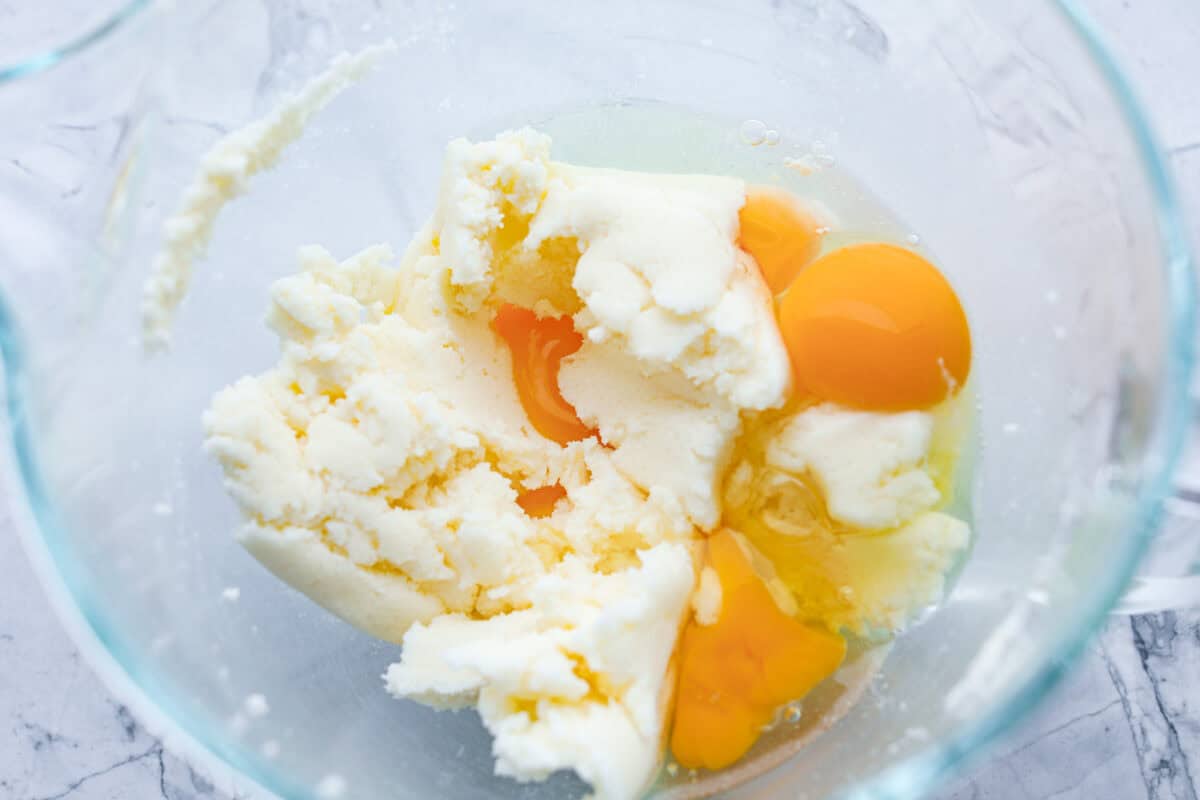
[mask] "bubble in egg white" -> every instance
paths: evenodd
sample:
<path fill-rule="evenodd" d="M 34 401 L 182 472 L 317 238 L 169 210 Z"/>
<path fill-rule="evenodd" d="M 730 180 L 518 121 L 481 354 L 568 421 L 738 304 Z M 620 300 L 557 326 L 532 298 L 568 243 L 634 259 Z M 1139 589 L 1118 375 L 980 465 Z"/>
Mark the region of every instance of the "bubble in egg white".
<path fill-rule="evenodd" d="M 740 129 L 741 140 L 745 143 L 754 146 L 763 144 L 766 140 L 769 129 L 765 123 L 755 118 L 744 121 Z"/>

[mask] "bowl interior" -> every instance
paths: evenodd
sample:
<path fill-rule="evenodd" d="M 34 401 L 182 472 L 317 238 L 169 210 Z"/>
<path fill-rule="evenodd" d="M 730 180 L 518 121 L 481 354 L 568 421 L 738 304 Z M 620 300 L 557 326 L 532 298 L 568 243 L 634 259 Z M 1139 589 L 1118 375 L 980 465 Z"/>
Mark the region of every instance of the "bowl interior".
<path fill-rule="evenodd" d="M 587 787 L 568 774 L 534 786 L 493 778 L 489 739 L 471 712 L 443 713 L 386 697 L 380 677 L 399 649 L 354 631 L 266 574 L 232 539 L 239 517 L 202 445 L 201 413 L 217 389 L 275 362 L 276 342 L 262 323 L 270 281 L 294 271 L 296 247 L 319 242 L 340 258 L 380 241 L 401 249 L 432 208 L 442 149 L 448 139 L 607 106 L 613 120 L 648 114 L 660 124 L 592 127 L 608 165 L 717 173 L 724 167 L 681 121 L 703 115 L 734 149 L 743 120 L 762 119 L 782 134 L 780 144 L 761 153 L 767 172 L 815 150 L 832 155 L 920 234 L 960 291 L 975 330 L 979 447 L 973 497 L 976 543 L 970 560 L 946 605 L 892 647 L 862 700 L 847 708 L 865 683 L 851 670 L 813 699 L 801 721 L 764 737 L 750 758 L 782 767 L 736 790 L 748 797 L 819 797 L 874 786 L 884 794 L 914 790 L 1040 688 L 1128 579 L 1168 465 L 1183 365 L 1179 328 L 1188 308 L 1171 298 L 1170 247 L 1160 236 L 1162 191 L 1122 105 L 1065 15 L 1045 4 L 935 3 L 921 16 L 876 3 L 596 3 L 561 5 L 526 0 L 498 6 L 348 2 L 329 14 L 289 14 L 287 3 L 199 5 L 164 20 L 165 58 L 137 112 L 105 238 L 87 233 L 75 262 L 5 286 L 22 339 L 28 378 L 13 389 L 24 416 L 18 444 L 37 465 L 45 492 L 35 508 L 56 565 L 93 629 L 142 689 L 189 734 L 262 785 L 286 797 L 308 797 L 328 774 L 343 775 L 354 797 L 582 797 Z M 200 156 L 221 134 L 263 113 L 338 53 L 391 36 L 400 49 L 321 112 L 281 161 L 225 210 L 176 322 L 171 353 L 147 359 L 138 339 L 140 288 L 160 241 L 158 225 L 176 206 Z M 709 775 L 664 791 L 680 796 L 719 787 Z M 823 727 L 833 714 L 839 721 L 792 756 L 794 741 Z M 855 661 L 859 677 L 875 673 L 872 657 Z M 269 713 L 253 714 L 255 693 L 266 697 Z M 562 158 L 587 143 L 559 140 Z"/>

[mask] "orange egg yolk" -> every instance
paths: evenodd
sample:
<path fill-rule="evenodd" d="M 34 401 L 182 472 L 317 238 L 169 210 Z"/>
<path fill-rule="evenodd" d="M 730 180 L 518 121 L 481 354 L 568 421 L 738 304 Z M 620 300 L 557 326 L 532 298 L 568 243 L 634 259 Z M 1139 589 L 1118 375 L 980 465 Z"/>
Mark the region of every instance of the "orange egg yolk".
<path fill-rule="evenodd" d="M 889 244 L 875 243 L 849 246 L 828 253 L 800 271 L 782 299 L 779 311 L 779 325 L 801 387 L 818 398 L 861 409 L 895 411 L 928 408 L 947 398 L 966 382 L 971 364 L 971 341 L 967 321 L 959 299 L 943 275 L 924 258 L 906 249 Z"/>
<path fill-rule="evenodd" d="M 755 259 L 768 286 L 775 295 L 783 292 L 802 268 L 815 257 L 820 247 L 821 228 L 814 218 L 800 207 L 797 201 L 781 190 L 758 188 L 749 191 L 739 215 L 738 245 Z"/>
<path fill-rule="evenodd" d="M 582 336 L 575 330 L 570 317 L 540 318 L 532 311 L 512 304 L 504 304 L 493 319 L 493 328 L 507 343 L 512 356 L 513 376 L 519 398 L 530 422 L 537 431 L 547 438 L 562 444 L 584 439 L 596 433 L 579 419 L 573 406 L 564 399 L 559 389 L 558 378 L 562 359 L 582 347 Z"/>
<path fill-rule="evenodd" d="M 707 561 L 718 575 L 722 593 L 722 607 L 715 623 L 706 627 L 690 620 L 681 637 L 675 714 L 671 735 L 671 748 L 676 760 L 686 768 L 720 769 L 734 763 L 749 750 L 782 704 L 799 699 L 836 670 L 846 656 L 845 639 L 825 629 L 798 622 L 781 611 L 731 533 L 723 530 L 709 538 Z"/>
<path fill-rule="evenodd" d="M 522 492 L 517 498 L 516 502 L 529 517 L 536 518 L 544 518 L 550 516 L 556 503 L 567 496 L 566 490 L 558 483 Z"/>

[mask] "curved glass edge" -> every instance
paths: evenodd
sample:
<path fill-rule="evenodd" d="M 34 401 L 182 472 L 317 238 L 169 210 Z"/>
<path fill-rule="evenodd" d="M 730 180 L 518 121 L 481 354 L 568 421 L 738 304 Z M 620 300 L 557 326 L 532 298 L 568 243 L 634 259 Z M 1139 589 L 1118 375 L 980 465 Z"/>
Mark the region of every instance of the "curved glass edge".
<path fill-rule="evenodd" d="M 1170 316 L 1167 322 L 1171 350 L 1167 367 L 1167 383 L 1146 480 L 1139 490 L 1133 532 L 1103 592 L 1097 593 L 1078 630 L 1047 663 L 997 711 L 963 729 L 954 741 L 922 752 L 885 771 L 867 784 L 842 794 L 843 800 L 903 800 L 926 792 L 948 772 L 1022 717 L 1057 683 L 1097 631 L 1135 573 L 1138 562 L 1154 536 L 1190 421 L 1189 388 L 1194 359 L 1195 290 L 1191 261 L 1174 186 L 1163 156 L 1133 91 L 1102 42 L 1099 29 L 1075 0 L 1053 0 L 1107 81 L 1132 134 L 1149 181 L 1166 258 L 1164 268 L 1170 293 Z M 204 724 L 186 724 L 189 714 L 170 702 L 166 691 L 154 689 L 102 617 L 89 612 L 51 545 L 63 539 L 36 465 L 28 423 L 23 352 L 5 299 L 0 293 L 0 349 L 14 462 L 29 508 L 41 536 L 21 535 L 58 615 L 111 691 L 132 704 L 141 719 L 191 761 L 227 786 L 239 783 L 231 770 L 254 784 L 237 788 L 267 799 L 279 796 L 265 787 L 292 798 L 308 793 L 277 775 L 268 775 L 222 746 Z M 152 4 L 155 0 L 134 0 L 96 28 L 68 44 L 0 70 L 0 83 L 43 71 L 98 42 Z"/>
<path fill-rule="evenodd" d="M 1164 392 L 1159 408 L 1159 425 L 1147 456 L 1147 474 L 1137 494 L 1132 528 L 1125 551 L 1113 559 L 1116 565 L 1102 591 L 1095 593 L 1081 624 L 1042 667 L 993 712 L 966 726 L 954 740 L 928 749 L 886 770 L 866 785 L 842 793 L 841 800 L 907 800 L 924 795 L 956 768 L 1029 713 L 1069 670 L 1102 625 L 1127 588 L 1158 529 L 1165 500 L 1171 495 L 1173 475 L 1187 439 L 1186 434 L 1192 423 L 1190 386 L 1195 363 L 1196 288 L 1193 264 L 1173 177 L 1136 93 L 1113 58 L 1096 23 L 1077 0 L 1052 0 L 1051 5 L 1061 13 L 1103 76 L 1133 138 L 1140 161 L 1148 179 L 1164 255 L 1163 267 L 1169 293 L 1168 346 Z"/>
<path fill-rule="evenodd" d="M 25 497 L 13 504 L 14 514 L 24 511 L 32 518 L 32 524 L 23 524 L 15 518 L 18 536 L 60 623 L 109 691 L 132 710 L 149 732 L 232 796 L 275 800 L 279 797 L 304 797 L 307 791 L 290 785 L 283 776 L 263 774 L 262 770 L 222 745 L 211 726 L 190 720 L 194 716 L 171 699 L 171 691 L 154 685 L 109 623 L 88 604 L 80 576 L 73 575 L 69 560 L 57 557 L 54 546 L 64 540 L 63 529 L 49 501 L 32 442 L 24 348 L 6 297 L 0 290 L 0 356 L 12 463 Z"/>
<path fill-rule="evenodd" d="M 69 58 L 82 52 L 106 38 L 151 5 L 155 0 L 128 0 L 130 1 L 92 29 L 67 42 L 9 65 L 0 64 L 0 86 L 20 78 L 36 74 L 47 70 Z"/>

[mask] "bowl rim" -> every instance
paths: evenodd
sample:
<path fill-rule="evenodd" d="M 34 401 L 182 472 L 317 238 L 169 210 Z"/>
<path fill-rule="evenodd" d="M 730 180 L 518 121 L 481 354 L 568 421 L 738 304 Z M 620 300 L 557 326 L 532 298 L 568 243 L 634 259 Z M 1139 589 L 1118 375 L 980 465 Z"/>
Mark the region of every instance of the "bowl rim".
<path fill-rule="evenodd" d="M 1103 589 L 1092 593 L 1078 624 L 1042 664 L 989 713 L 960 727 L 947 741 L 926 747 L 839 795 L 846 800 L 900 800 L 924 794 L 954 769 L 1027 714 L 1068 671 L 1127 587 L 1154 536 L 1192 420 L 1190 385 L 1194 364 L 1193 339 L 1196 312 L 1195 281 L 1182 212 L 1167 161 L 1138 98 L 1104 42 L 1100 29 L 1077 0 L 1051 0 L 1049 5 L 1058 11 L 1079 40 L 1124 120 L 1149 187 L 1163 255 L 1163 269 L 1169 300 L 1165 329 L 1168 346 L 1166 370 L 1155 435 L 1145 455 L 1147 477 L 1139 487 L 1131 530 Z M 271 798 L 306 795 L 307 789 L 290 786 L 228 750 L 170 712 L 163 691 L 150 688 L 131 658 L 120 659 L 106 641 L 106 622 L 91 614 L 68 578 L 69 567 L 55 560 L 50 543 L 60 526 L 49 503 L 33 447 L 25 395 L 26 369 L 19 334 L 4 296 L 0 292 L 0 357 L 11 469 L 5 470 L 7 482 L 14 486 L 13 525 L 54 612 L 90 666 L 116 698 L 128 707 L 145 728 L 228 795 Z M 10 65 L 0 65 L 0 87 L 11 80 L 44 71 L 103 40 L 156 1 L 130 0 L 102 22 L 73 40 Z"/>
<path fill-rule="evenodd" d="M 124 4 L 115 9 L 104 18 L 87 29 L 60 43 L 46 48 L 10 63 L 0 62 L 0 88 L 10 82 L 46 71 L 86 51 L 105 40 L 132 21 L 153 4 L 156 0 L 127 0 Z"/>
<path fill-rule="evenodd" d="M 1115 60 L 1100 27 L 1078 0 L 1054 0 L 1049 4 L 1058 11 L 1079 40 L 1106 86 L 1129 132 L 1151 194 L 1151 206 L 1157 221 L 1168 300 L 1166 373 L 1156 418 L 1156 431 L 1144 457 L 1148 474 L 1137 491 L 1133 518 L 1123 552 L 1114 554 L 1115 569 L 1109 572 L 1107 584 L 1091 594 L 1091 603 L 1084 606 L 1080 624 L 1062 639 L 1057 652 L 1048 652 L 1044 663 L 992 711 L 961 727 L 947 742 L 931 745 L 889 767 L 861 786 L 842 792 L 840 800 L 901 800 L 924 795 L 1026 715 L 1067 674 L 1129 586 L 1157 532 L 1166 500 L 1173 494 L 1173 480 L 1196 410 L 1191 397 L 1191 383 L 1195 366 L 1196 278 L 1181 206 L 1168 161 L 1135 90 Z"/>

